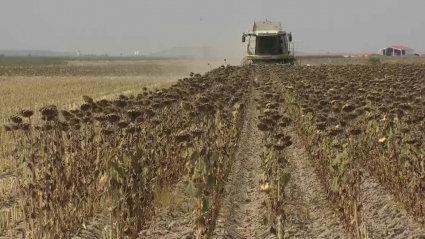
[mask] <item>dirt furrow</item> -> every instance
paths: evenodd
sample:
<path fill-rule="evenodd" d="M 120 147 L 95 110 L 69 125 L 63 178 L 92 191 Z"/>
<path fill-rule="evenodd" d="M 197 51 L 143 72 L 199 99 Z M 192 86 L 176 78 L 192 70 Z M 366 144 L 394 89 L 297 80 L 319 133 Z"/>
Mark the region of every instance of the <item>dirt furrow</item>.
<path fill-rule="evenodd" d="M 361 186 L 361 201 L 363 206 L 364 220 L 369 238 L 425 238 L 425 230 L 417 223 L 413 219 L 411 215 L 407 214 L 401 205 L 395 201 L 394 196 L 389 193 L 375 178 L 370 176 L 367 172 L 363 172 L 364 176 Z"/>
<path fill-rule="evenodd" d="M 89 221 L 83 224 L 83 225 L 75 234 L 72 238 L 75 239 L 79 239 L 100 238 L 108 238 L 109 234 L 108 225 L 109 227 L 109 219 L 108 214 L 106 211 L 105 213 L 99 214 L 94 217 Z"/>
<path fill-rule="evenodd" d="M 157 194 L 157 204 L 168 204 L 166 205 L 157 205 L 156 208 L 155 215 L 152 221 L 148 223 L 148 228 L 139 233 L 139 239 L 157 238 L 159 239 L 190 238 L 193 234 L 193 223 L 194 215 L 193 213 L 196 208 L 196 200 L 186 195 L 184 191 L 185 184 L 183 180 L 181 180 L 169 191 Z"/>
<path fill-rule="evenodd" d="M 289 159 L 289 166 L 288 171 L 291 172 L 291 180 L 286 190 L 287 200 L 285 228 L 285 238 L 352 238 L 346 232 L 339 221 L 337 213 L 329 201 L 312 164 L 309 159 L 309 155 L 303 145 L 298 136 L 292 128 L 288 127 L 287 133 L 291 138 L 293 142 L 292 146 L 288 148 L 286 152 Z"/>
<path fill-rule="evenodd" d="M 260 167 L 262 162 L 259 157 L 261 144 L 261 136 L 259 131 L 256 126 L 258 119 L 258 112 L 255 107 L 255 103 L 254 99 L 256 94 L 254 88 L 248 104 L 244 128 L 243 128 L 238 150 L 236 154 L 236 158 L 229 176 L 229 181 L 225 189 L 225 197 L 219 213 L 213 237 L 217 239 L 226 238 L 275 238 L 268 232 L 268 226 L 263 224 L 263 220 L 266 216 L 267 210 L 263 203 L 267 200 L 267 195 L 261 192 L 259 183 L 262 172 Z"/>

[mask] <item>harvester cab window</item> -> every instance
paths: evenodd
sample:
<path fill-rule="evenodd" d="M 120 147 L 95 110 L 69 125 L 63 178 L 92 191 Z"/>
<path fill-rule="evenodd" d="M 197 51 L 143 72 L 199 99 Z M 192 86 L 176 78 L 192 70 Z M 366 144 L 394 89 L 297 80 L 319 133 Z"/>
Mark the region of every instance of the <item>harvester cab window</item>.
<path fill-rule="evenodd" d="M 283 49 L 282 48 L 281 39 L 280 35 L 275 35 L 273 36 L 258 36 L 257 39 L 256 51 L 257 55 L 277 55 L 282 54 Z"/>

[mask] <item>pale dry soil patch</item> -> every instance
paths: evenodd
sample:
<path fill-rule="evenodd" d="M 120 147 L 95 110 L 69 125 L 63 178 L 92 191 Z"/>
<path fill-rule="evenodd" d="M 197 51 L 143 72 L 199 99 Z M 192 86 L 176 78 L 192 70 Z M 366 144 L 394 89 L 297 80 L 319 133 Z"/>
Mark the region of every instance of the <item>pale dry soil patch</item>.
<path fill-rule="evenodd" d="M 414 221 L 412 216 L 408 214 L 403 208 L 387 190 L 383 186 L 379 184 L 377 179 L 371 176 L 363 170 L 364 177 L 360 186 L 361 192 L 361 202 L 363 206 L 363 215 L 365 224 L 370 238 L 425 238 L 425 230 L 421 225 Z"/>

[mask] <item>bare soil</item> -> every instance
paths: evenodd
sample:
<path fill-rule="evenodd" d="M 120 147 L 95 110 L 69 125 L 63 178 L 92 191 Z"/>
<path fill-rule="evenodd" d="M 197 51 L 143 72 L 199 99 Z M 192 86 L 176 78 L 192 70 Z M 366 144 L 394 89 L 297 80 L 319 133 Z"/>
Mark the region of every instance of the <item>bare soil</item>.
<path fill-rule="evenodd" d="M 288 127 L 287 133 L 293 141 L 293 145 L 287 149 L 287 155 L 289 159 L 289 172 L 291 172 L 291 179 L 286 194 L 288 196 L 287 200 L 285 228 L 285 238 L 352 238 L 347 234 L 338 218 L 336 210 L 327 198 L 326 192 L 323 188 L 312 164 L 309 158 L 310 157 L 300 140 L 298 136 L 292 128 Z"/>
<path fill-rule="evenodd" d="M 249 102 L 244 126 L 238 148 L 235 161 L 229 178 L 229 182 L 225 189 L 225 198 L 218 217 L 213 237 L 217 239 L 226 238 L 274 238 L 274 235 L 269 232 L 269 227 L 263 224 L 263 220 L 266 216 L 267 210 L 262 204 L 267 198 L 267 194 L 260 192 L 260 181 L 262 173 L 260 166 L 261 162 L 259 155 L 261 144 L 261 133 L 257 127 L 258 116 L 259 114 L 255 107 L 254 95 L 252 95 Z"/>
<path fill-rule="evenodd" d="M 366 172 L 363 172 L 364 178 L 360 187 L 361 191 L 361 201 L 363 206 L 364 220 L 370 238 L 425 238 L 425 231 L 418 223 L 414 221 L 411 215 L 407 214 L 402 205 L 396 202 L 394 196 L 389 193 L 383 186 L 379 184 L 377 180 Z"/>
<path fill-rule="evenodd" d="M 260 162 L 261 133 L 256 126 L 259 113 L 251 100 L 248 109 L 245 127 L 242 132 L 242 136 L 238 153 L 228 184 L 225 191 L 226 195 L 217 223 L 213 238 L 275 238 L 275 235 L 271 234 L 267 225 L 263 225 L 263 220 L 266 216 L 267 209 L 261 204 L 267 199 L 267 195 L 261 192 L 259 183 L 261 175 Z M 290 161 L 289 169 L 292 178 L 289 184 L 287 195 L 292 195 L 287 200 L 285 228 L 285 238 L 350 238 L 339 222 L 336 212 L 327 199 L 324 191 L 314 171 L 314 167 L 310 165 L 309 156 L 293 130 L 290 127 L 288 133 L 295 143 L 286 151 Z"/>
<path fill-rule="evenodd" d="M 156 207 L 156 215 L 153 221 L 149 224 L 148 228 L 140 233 L 140 239 L 156 238 L 161 239 L 165 239 L 184 238 L 182 239 L 190 238 L 193 234 L 193 227 L 194 211 L 197 204 L 197 201 L 185 195 L 184 190 L 184 185 L 183 181 L 180 181 L 168 197 L 172 199 L 170 204 L 164 207 Z"/>

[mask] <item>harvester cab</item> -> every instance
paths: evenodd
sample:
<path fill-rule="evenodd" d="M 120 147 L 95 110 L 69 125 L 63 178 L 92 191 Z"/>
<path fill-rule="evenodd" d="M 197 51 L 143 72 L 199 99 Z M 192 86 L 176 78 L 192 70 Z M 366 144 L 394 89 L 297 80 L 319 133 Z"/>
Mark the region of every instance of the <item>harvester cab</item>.
<path fill-rule="evenodd" d="M 292 39 L 292 34 L 283 30 L 280 22 L 264 21 L 254 22 L 253 29 L 246 34 L 244 33 L 242 37 L 242 42 L 246 43 L 246 55 L 243 60 L 243 64 L 282 64 L 293 65 L 295 60 Z"/>

